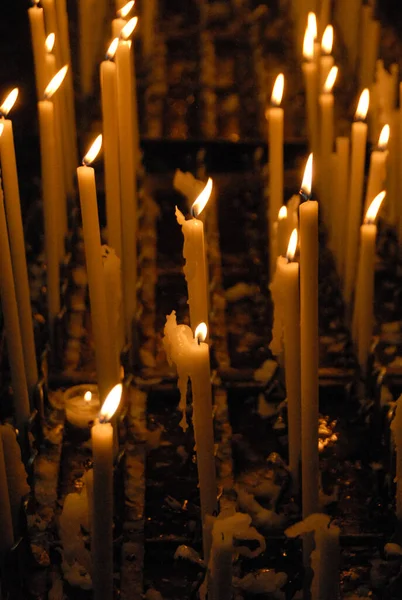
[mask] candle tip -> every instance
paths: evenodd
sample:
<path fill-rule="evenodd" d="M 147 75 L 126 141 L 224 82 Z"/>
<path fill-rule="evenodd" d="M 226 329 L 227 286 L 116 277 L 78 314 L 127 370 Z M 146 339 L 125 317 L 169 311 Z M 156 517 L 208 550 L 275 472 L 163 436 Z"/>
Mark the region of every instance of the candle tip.
<path fill-rule="evenodd" d="M 100 411 L 99 418 L 100 422 L 104 422 L 108 421 L 112 418 L 116 411 L 120 403 L 123 388 L 121 382 L 112 388 L 105 400 L 102 406 Z"/>
<path fill-rule="evenodd" d="M 378 149 L 381 150 L 385 150 L 387 146 L 389 140 L 390 132 L 390 126 L 387 124 L 385 124 L 382 129 L 380 133 L 378 144 Z"/>
<path fill-rule="evenodd" d="M 333 66 L 330 71 L 325 81 L 323 89 L 324 93 L 331 93 L 337 77 L 338 73 L 338 68 L 337 66 Z"/>
<path fill-rule="evenodd" d="M 117 37 L 113 39 L 107 50 L 106 55 L 106 59 L 108 60 L 112 60 L 114 57 L 118 46 L 119 40 L 119 38 Z"/>
<path fill-rule="evenodd" d="M 278 213 L 278 220 L 282 220 L 287 218 L 287 208 L 284 204 L 280 209 Z"/>
<path fill-rule="evenodd" d="M 44 93 L 44 99 L 46 100 L 50 99 L 59 88 L 63 82 L 66 76 L 68 69 L 68 65 L 64 65 L 56 74 L 51 80 L 47 86 Z"/>
<path fill-rule="evenodd" d="M 47 53 L 50 54 L 52 51 L 54 47 L 55 41 L 55 33 L 50 33 L 47 37 L 45 41 L 45 48 Z"/>
<path fill-rule="evenodd" d="M 209 178 L 206 185 L 193 204 L 191 208 L 191 212 L 193 217 L 197 218 L 201 213 L 205 207 L 211 195 L 213 187 L 213 179 Z"/>
<path fill-rule="evenodd" d="M 312 179 L 313 157 L 313 153 L 311 153 L 308 158 L 306 165 L 302 182 L 300 191 L 300 195 L 304 197 L 306 200 L 310 199 L 312 187 Z"/>
<path fill-rule="evenodd" d="M 101 149 L 102 145 L 102 134 L 101 134 L 96 137 L 96 138 L 92 144 L 88 151 L 82 160 L 83 166 L 88 166 L 95 160 L 99 153 Z"/>
<path fill-rule="evenodd" d="M 1 116 L 7 116 L 10 111 L 13 107 L 17 99 L 19 94 L 19 90 L 18 88 L 14 88 L 7 96 L 6 98 L 0 107 L 0 112 Z"/>
<path fill-rule="evenodd" d="M 311 11 L 308 13 L 308 17 L 307 26 L 311 32 L 314 41 L 317 37 L 317 21 L 316 14 Z"/>
<path fill-rule="evenodd" d="M 365 216 L 364 223 L 367 224 L 374 224 L 375 221 L 384 199 L 386 195 L 386 191 L 383 191 L 378 194 L 370 204 Z"/>
<path fill-rule="evenodd" d="M 312 61 L 314 57 L 314 38 L 312 34 L 311 30 L 307 25 L 305 32 L 303 43 L 303 55 L 304 59 L 308 61 Z"/>

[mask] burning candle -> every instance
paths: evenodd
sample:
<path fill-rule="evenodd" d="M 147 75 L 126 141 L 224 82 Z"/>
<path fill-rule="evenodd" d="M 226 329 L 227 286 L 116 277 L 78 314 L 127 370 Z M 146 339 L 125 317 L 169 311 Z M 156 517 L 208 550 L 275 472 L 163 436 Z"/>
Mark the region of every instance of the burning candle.
<path fill-rule="evenodd" d="M 350 180 L 348 198 L 349 209 L 347 237 L 346 244 L 347 244 L 345 266 L 345 273 L 344 292 L 346 304 L 350 304 L 354 287 L 358 250 L 358 242 L 359 222 L 361 217 L 364 174 L 367 134 L 367 125 L 364 121 L 367 115 L 369 104 L 369 89 L 364 89 L 360 97 L 355 117 L 355 121 L 352 126 Z"/>
<path fill-rule="evenodd" d="M 334 65 L 334 57 L 332 56 L 333 40 L 333 36 L 334 34 L 332 25 L 328 25 L 325 29 L 322 37 L 321 46 L 320 69 L 320 80 L 319 89 L 323 89 L 329 73 Z"/>
<path fill-rule="evenodd" d="M 155 18 L 156 14 L 156 0 L 149 0 L 142 5 L 143 9 L 142 18 L 143 16 L 143 48 L 144 56 L 149 59 L 154 43 Z"/>
<path fill-rule="evenodd" d="M 96 158 L 101 148 L 103 136 L 99 135 L 83 159 L 83 165 L 77 169 L 78 184 L 83 228 L 91 310 L 92 329 L 94 338 L 97 376 L 100 397 L 104 398 L 116 379 L 115 356 L 116 356 L 115 347 L 116 340 L 111 337 L 107 309 L 107 303 L 102 260 L 102 256 L 94 169 L 89 166 Z"/>
<path fill-rule="evenodd" d="M 127 23 L 126 18 L 129 14 L 134 6 L 135 2 L 134 0 L 131 0 L 124 5 L 121 9 L 117 10 L 117 18 L 112 20 L 112 37 L 114 38 L 119 37 L 121 32 L 123 28 Z"/>
<path fill-rule="evenodd" d="M 274 245 L 275 234 L 274 230 L 277 216 L 280 209 L 283 203 L 283 180 L 284 176 L 283 153 L 283 128 L 284 112 L 280 105 L 283 96 L 284 84 L 284 77 L 282 73 L 277 76 L 274 86 L 271 98 L 271 107 L 267 110 L 267 114 L 269 134 L 269 200 L 268 204 L 269 208 L 268 220 L 269 224 L 270 255 L 271 269 L 271 277 L 276 263 L 277 254 Z"/>
<path fill-rule="evenodd" d="M 46 85 L 45 62 L 45 32 L 43 8 L 38 7 L 39 0 L 34 0 L 32 7 L 28 9 L 34 59 L 37 96 L 38 100 L 42 97 L 43 91 Z"/>
<path fill-rule="evenodd" d="M 118 119 L 116 110 L 117 104 L 117 77 L 116 66 L 113 60 L 118 44 L 118 38 L 115 38 L 108 49 L 105 60 L 101 63 L 100 73 L 102 111 L 105 178 L 106 211 L 108 234 L 108 244 L 115 249 L 117 256 L 121 258 L 121 216 L 120 193 L 119 154 Z"/>
<path fill-rule="evenodd" d="M 1 532 L 0 541 L 0 556 L 4 559 L 5 553 L 9 551 L 14 544 L 12 517 L 8 490 L 3 444 L 0 442 L 0 528 Z"/>
<path fill-rule="evenodd" d="M 38 380 L 38 373 L 34 337 L 26 256 L 17 170 L 13 132 L 12 121 L 5 118 L 14 105 L 18 95 L 18 91 L 16 87 L 7 97 L 0 107 L 0 113 L 2 117 L 0 124 L 0 160 L 7 218 L 7 223 L 10 242 L 10 247 L 21 334 L 25 369 L 28 387 L 31 394 Z"/>
<path fill-rule="evenodd" d="M 330 164 L 330 159 L 333 148 L 334 140 L 334 97 L 332 92 L 338 72 L 338 67 L 332 67 L 324 84 L 323 90 L 319 97 L 319 103 L 321 115 L 320 138 L 320 189 L 325 209 L 324 212 L 326 217 L 327 225 L 332 221 L 331 199 Z"/>
<path fill-rule="evenodd" d="M 17 536 L 20 532 L 21 500 L 30 492 L 30 488 L 27 482 L 27 475 L 21 455 L 21 449 L 17 439 L 17 432 L 10 424 L 0 425 L 0 443 L 3 447 L 5 467 L 6 469 L 7 485 L 14 531 Z"/>
<path fill-rule="evenodd" d="M 276 237 L 275 260 L 278 256 L 285 255 L 286 253 L 289 237 L 289 224 L 291 221 L 291 216 L 288 217 L 288 212 L 287 208 L 284 204 L 279 210 L 277 219 L 276 228 L 274 232 Z"/>
<path fill-rule="evenodd" d="M 91 548 L 93 568 L 92 576 L 93 580 L 94 600 L 112 600 L 113 596 L 113 428 L 110 422 L 119 405 L 122 393 L 122 385 L 118 384 L 111 389 L 103 404 L 99 416 L 99 420 L 91 429 L 93 459 L 94 463 L 93 474 L 92 538 Z"/>
<path fill-rule="evenodd" d="M 370 160 L 370 165 L 365 204 L 365 210 L 366 212 L 372 199 L 376 197 L 379 192 L 383 189 L 386 179 L 386 166 L 388 154 L 387 147 L 389 138 L 390 128 L 387 123 L 382 129 L 379 138 L 377 148 L 371 153 Z"/>
<path fill-rule="evenodd" d="M 345 214 L 347 214 L 347 196 L 349 181 L 349 151 L 350 141 L 348 137 L 336 137 L 336 153 L 337 157 L 336 174 L 336 186 L 335 197 L 338 204 L 338 209 L 333 212 L 336 217 L 336 223 L 333 228 L 334 236 L 334 242 L 337 249 L 338 263 L 338 273 L 343 280 L 345 260 L 345 247 L 346 229 Z"/>
<path fill-rule="evenodd" d="M 68 389 L 64 393 L 64 404 L 66 416 L 66 420 L 72 425 L 79 428 L 84 429 L 88 428 L 93 425 L 99 413 L 100 405 L 98 390 L 97 386 L 92 384 L 82 384 Z"/>
<path fill-rule="evenodd" d="M 316 150 L 318 143 L 317 118 L 317 66 L 314 60 L 314 38 L 311 29 L 307 26 L 304 38 L 303 47 L 303 53 L 304 61 L 302 66 L 305 82 L 306 104 L 306 114 L 310 148 L 314 151 Z"/>
<path fill-rule="evenodd" d="M 301 390 L 302 474 L 302 506 L 304 518 L 318 510 L 319 471 L 318 448 L 318 394 L 319 340 L 318 317 L 318 202 L 311 200 L 312 168 L 313 155 L 310 154 L 306 167 L 300 193 L 301 198 L 306 201 L 299 206 L 300 230 L 300 310 L 301 364 Z"/>
<path fill-rule="evenodd" d="M 184 237 L 183 255 L 185 260 L 184 272 L 187 284 L 191 327 L 194 328 L 201 322 L 208 324 L 208 300 L 207 277 L 204 237 L 204 226 L 202 221 L 197 218 L 201 213 L 208 201 L 212 192 L 213 182 L 210 177 L 207 183 L 198 197 L 193 204 L 191 209 L 192 217 L 190 220 L 186 220 L 180 211 L 176 206 L 176 217 L 178 222 L 181 226 Z"/>

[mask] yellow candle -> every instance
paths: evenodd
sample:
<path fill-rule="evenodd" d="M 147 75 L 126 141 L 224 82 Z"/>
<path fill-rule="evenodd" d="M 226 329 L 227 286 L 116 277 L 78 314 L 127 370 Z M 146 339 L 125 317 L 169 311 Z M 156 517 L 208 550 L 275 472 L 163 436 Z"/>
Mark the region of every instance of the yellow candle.
<path fill-rule="evenodd" d="M 5 211 L 3 193 L 0 184 L 0 287 L 1 305 L 4 318 L 4 325 L 7 344 L 7 351 L 11 375 L 16 426 L 24 432 L 30 413 L 28 391 L 25 372 L 24 361 L 16 294 L 15 291 Z M 0 495 L 0 503 L 3 501 Z M 0 514 L 2 508 L 0 504 Z"/>
<path fill-rule="evenodd" d="M 318 510 L 319 471 L 318 448 L 318 394 L 319 340 L 318 317 L 318 202 L 310 200 L 312 173 L 312 155 L 309 156 L 301 189 L 301 196 L 308 199 L 299 206 L 300 230 L 300 311 L 301 343 L 301 407 L 302 439 L 302 505 L 304 518 Z"/>
<path fill-rule="evenodd" d="M 333 29 L 332 25 L 328 25 L 325 29 L 322 37 L 321 46 L 320 69 L 320 78 L 319 89 L 322 90 L 323 89 L 329 73 L 334 65 L 334 57 L 332 56 L 333 40 Z"/>
<path fill-rule="evenodd" d="M 10 550 L 14 543 L 12 519 L 8 489 L 4 455 L 3 448 L 3 444 L 0 442 L 0 529 L 1 533 L 0 540 L 0 555 L 4 560 L 4 555 Z"/>
<path fill-rule="evenodd" d="M 2 119 L 0 123 L 0 160 L 7 217 L 7 223 L 10 240 L 10 247 L 17 302 L 26 376 L 28 387 L 31 394 L 38 380 L 38 374 L 34 339 L 32 315 L 23 226 L 21 214 L 21 209 L 16 161 L 14 143 L 12 123 L 10 119 Z M 15 89 L 7 98 L 0 108 L 0 113 L 5 117 L 13 105 L 19 90 Z"/>
<path fill-rule="evenodd" d="M 83 165 L 77 169 L 78 184 L 82 219 L 89 290 L 90 299 L 92 328 L 94 339 L 97 375 L 100 397 L 104 398 L 116 379 L 115 362 L 115 348 L 116 340 L 110 336 L 109 321 L 107 311 L 107 303 L 102 260 L 95 179 L 95 173 L 93 168 L 89 166 L 95 159 L 100 150 L 102 142 L 102 136 L 98 136 L 83 160 Z"/>
<path fill-rule="evenodd" d="M 319 97 L 320 114 L 321 118 L 320 127 L 320 169 L 319 173 L 320 177 L 320 191 L 324 207 L 324 214 L 328 228 L 330 227 L 332 212 L 331 205 L 330 157 L 333 149 L 334 139 L 334 97 L 332 91 L 338 73 L 338 69 L 335 65 L 329 73 L 324 85 L 323 90 Z"/>
<path fill-rule="evenodd" d="M 156 10 L 156 4 L 155 0 L 149 0 L 142 5 L 143 9 L 142 15 L 143 21 L 143 50 L 145 58 L 149 59 L 153 48 L 154 42 L 154 37 Z"/>
<path fill-rule="evenodd" d="M 110 421 L 118 407 L 122 392 L 122 385 L 118 384 L 111 390 L 100 411 L 99 421 L 93 426 L 91 432 L 93 459 L 94 463 L 93 474 L 92 539 L 91 543 L 92 563 L 93 570 L 92 575 L 94 594 L 94 600 L 112 600 L 113 596 L 113 428 Z"/>
<path fill-rule="evenodd" d="M 197 218 L 201 213 L 209 199 L 212 191 L 213 185 L 212 179 L 208 179 L 206 186 L 193 204 L 191 209 L 192 217 L 190 220 L 186 220 L 181 212 L 176 208 L 176 217 L 178 222 L 181 226 L 184 237 L 183 255 L 186 261 L 184 268 L 184 272 L 187 284 L 191 327 L 195 329 L 201 321 L 208 325 L 209 320 L 208 315 L 208 304 L 207 273 L 204 238 L 204 226 L 202 221 Z"/>
<path fill-rule="evenodd" d="M 386 179 L 386 166 L 388 154 L 387 147 L 390 129 L 388 125 L 384 125 L 379 137 L 377 149 L 372 152 L 370 158 L 370 165 L 364 211 L 366 212 L 371 202 L 384 187 Z"/>
<path fill-rule="evenodd" d="M 317 115 L 317 67 L 314 61 L 314 39 L 310 29 L 307 27 L 305 34 L 303 46 L 303 54 L 304 60 L 302 67 L 305 83 L 306 105 L 306 116 L 310 148 L 316 151 L 318 144 Z"/>
<path fill-rule="evenodd" d="M 358 249 L 359 227 L 359 222 L 361 217 L 366 149 L 367 135 L 367 124 L 363 122 L 367 114 L 369 103 L 369 92 L 366 88 L 361 94 L 356 113 L 355 120 L 352 126 L 350 180 L 348 198 L 349 212 L 347 220 L 348 224 L 346 244 L 345 267 L 344 298 L 348 305 L 351 301 L 354 285 L 356 273 Z"/>
<path fill-rule="evenodd" d="M 338 261 L 338 273 L 343 280 L 345 260 L 345 245 L 347 221 L 345 218 L 348 210 L 347 205 L 347 195 L 349 183 L 349 147 L 350 143 L 348 137 L 336 137 L 336 143 L 337 165 L 336 188 L 336 195 L 338 206 L 334 212 L 338 217 L 337 221 L 338 225 L 334 227 L 334 243 L 337 249 Z"/>
<path fill-rule="evenodd" d="M 34 0 L 34 6 L 28 9 L 31 33 L 33 51 L 35 68 L 35 73 L 37 96 L 38 99 L 42 98 L 43 92 L 46 85 L 45 62 L 45 33 L 43 8 L 39 8 L 37 5 L 40 0 Z"/>
<path fill-rule="evenodd" d="M 271 277 L 275 266 L 277 256 L 274 246 L 274 238 L 275 240 L 274 227 L 278 213 L 283 203 L 283 181 L 284 177 L 283 154 L 283 128 L 284 112 L 280 105 L 282 99 L 284 86 L 284 77 L 281 73 L 276 79 L 271 98 L 271 106 L 267 111 L 269 138 L 269 212 L 268 216 L 269 228 L 270 251 Z"/>

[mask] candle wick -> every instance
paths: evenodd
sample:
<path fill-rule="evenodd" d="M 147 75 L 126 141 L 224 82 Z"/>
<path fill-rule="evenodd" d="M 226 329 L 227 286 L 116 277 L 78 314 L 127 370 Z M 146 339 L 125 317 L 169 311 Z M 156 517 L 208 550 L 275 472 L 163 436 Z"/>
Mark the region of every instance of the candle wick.
<path fill-rule="evenodd" d="M 193 218 L 197 218 L 197 216 L 198 216 L 194 210 L 193 206 L 192 208 L 191 206 L 190 213 L 192 217 Z"/>
<path fill-rule="evenodd" d="M 199 346 L 201 343 L 201 341 L 199 336 L 197 336 L 197 341 Z"/>
<path fill-rule="evenodd" d="M 99 423 L 101 424 L 105 424 L 107 421 L 107 419 L 105 415 L 100 415 L 99 418 Z"/>
<path fill-rule="evenodd" d="M 299 192 L 300 197 L 304 200 L 302 201 L 309 201 L 310 199 L 310 195 L 306 193 L 306 192 L 302 187 Z"/>

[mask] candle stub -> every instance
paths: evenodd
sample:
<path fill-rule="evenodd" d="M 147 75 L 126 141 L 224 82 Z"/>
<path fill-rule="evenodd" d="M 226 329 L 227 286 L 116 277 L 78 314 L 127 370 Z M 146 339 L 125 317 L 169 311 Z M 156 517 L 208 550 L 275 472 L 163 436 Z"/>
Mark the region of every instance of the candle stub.
<path fill-rule="evenodd" d="M 83 384 L 67 389 L 64 394 L 64 400 L 66 416 L 67 421 L 72 425 L 79 428 L 89 428 L 95 421 L 98 415 L 100 408 L 100 404 L 97 386 L 92 384 Z"/>

